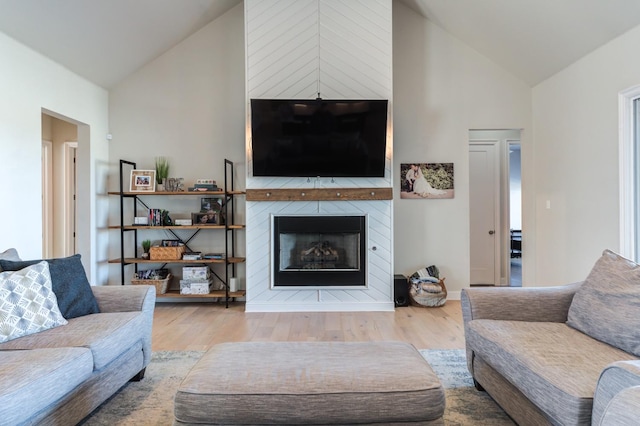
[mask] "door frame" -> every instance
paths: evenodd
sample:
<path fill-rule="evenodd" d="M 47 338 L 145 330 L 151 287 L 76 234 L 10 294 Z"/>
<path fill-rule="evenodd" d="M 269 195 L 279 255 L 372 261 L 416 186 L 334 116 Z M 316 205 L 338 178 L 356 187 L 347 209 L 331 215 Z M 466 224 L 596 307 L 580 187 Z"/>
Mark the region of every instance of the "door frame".
<path fill-rule="evenodd" d="M 42 183 L 42 258 L 48 258 L 53 257 L 53 145 L 52 141 L 43 139 L 41 144 L 42 154 L 42 177 L 41 175 Z"/>
<path fill-rule="evenodd" d="M 64 184 L 63 188 L 64 194 L 63 212 L 64 218 L 64 256 L 70 256 L 77 253 L 75 242 L 77 230 L 76 193 L 76 187 L 77 179 L 75 159 L 77 155 L 78 141 L 69 141 L 63 143 L 64 151 Z"/>
<path fill-rule="evenodd" d="M 501 286 L 508 285 L 503 282 L 502 275 L 502 241 L 504 232 L 502 228 L 500 198 L 501 199 L 500 193 L 501 158 L 500 140 L 491 138 L 483 139 L 485 138 L 470 138 L 468 142 L 468 149 L 470 150 L 472 146 L 477 146 L 488 145 L 494 147 L 494 173 L 493 180 L 494 202 L 494 228 L 494 286 Z"/>

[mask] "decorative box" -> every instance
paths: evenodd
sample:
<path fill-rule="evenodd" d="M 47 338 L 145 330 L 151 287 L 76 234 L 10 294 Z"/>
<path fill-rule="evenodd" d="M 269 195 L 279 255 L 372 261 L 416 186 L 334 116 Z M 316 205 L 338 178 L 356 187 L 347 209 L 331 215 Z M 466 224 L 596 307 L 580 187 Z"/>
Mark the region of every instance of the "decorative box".
<path fill-rule="evenodd" d="M 209 270 L 207 266 L 192 266 L 186 267 L 186 266 L 182 268 L 183 270 L 183 280 L 198 281 L 207 281 L 209 277 Z"/>
<path fill-rule="evenodd" d="M 209 290 L 210 284 L 208 281 L 200 282 L 193 282 L 189 280 L 184 280 L 180 280 L 180 294 L 209 294 Z"/>

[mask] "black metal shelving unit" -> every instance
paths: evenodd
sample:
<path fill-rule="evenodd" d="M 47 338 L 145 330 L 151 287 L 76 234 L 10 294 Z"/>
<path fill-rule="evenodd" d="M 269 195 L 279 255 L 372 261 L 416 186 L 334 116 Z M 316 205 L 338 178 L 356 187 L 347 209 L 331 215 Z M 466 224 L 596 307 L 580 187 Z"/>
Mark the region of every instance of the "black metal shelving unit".
<path fill-rule="evenodd" d="M 236 257 L 236 231 L 244 229 L 244 225 L 235 224 L 235 197 L 244 195 L 244 191 L 236 191 L 234 183 L 234 163 L 228 159 L 224 159 L 224 191 L 207 191 L 151 192 L 142 193 L 126 191 L 125 184 L 128 180 L 125 173 L 136 169 L 137 163 L 121 159 L 119 166 L 119 192 L 109 192 L 109 195 L 119 195 L 120 225 L 111 227 L 120 229 L 120 257 L 109 261 L 109 263 L 119 263 L 121 270 L 121 284 L 125 286 L 125 271 L 127 266 L 133 265 L 137 273 L 139 264 L 162 264 L 161 268 L 169 264 L 198 265 L 206 265 L 210 271 L 224 286 L 224 291 L 219 290 L 202 295 L 185 295 L 170 293 L 159 295 L 158 300 L 166 298 L 192 300 L 197 299 L 223 298 L 227 308 L 231 299 L 246 296 L 244 291 L 230 292 L 229 285 L 230 277 L 236 276 L 236 265 L 245 261 L 243 257 Z M 139 204 L 148 210 L 149 206 L 141 199 L 148 196 L 189 196 L 194 197 L 211 196 L 224 198 L 224 225 L 160 226 L 136 225 L 125 225 L 125 201 L 131 200 L 133 209 L 132 213 L 133 217 L 137 216 Z M 191 240 L 203 230 L 212 230 L 215 229 L 224 230 L 224 259 L 177 260 L 153 260 L 137 258 L 135 252 L 138 246 L 138 232 L 144 230 L 164 230 L 169 232 L 177 239 L 184 243 L 186 249 L 191 250 L 188 245 Z M 128 232 L 133 232 L 133 257 L 126 257 L 125 236 Z M 212 267 L 216 264 L 224 264 L 224 274 L 218 274 Z M 186 238 L 175 231 L 186 230 L 193 231 Z"/>

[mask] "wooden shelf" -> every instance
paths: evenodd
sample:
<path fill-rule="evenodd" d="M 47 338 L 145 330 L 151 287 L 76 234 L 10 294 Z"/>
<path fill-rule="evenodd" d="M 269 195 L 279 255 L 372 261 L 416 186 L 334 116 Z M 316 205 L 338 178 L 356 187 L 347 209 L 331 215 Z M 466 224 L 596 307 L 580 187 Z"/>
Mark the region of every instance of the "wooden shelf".
<path fill-rule="evenodd" d="M 235 190 L 224 192 L 226 191 L 165 191 L 143 192 L 131 192 L 125 191 L 121 193 L 118 191 L 109 191 L 108 194 L 111 195 L 136 196 L 154 196 L 152 195 L 161 196 L 173 195 L 184 196 L 213 196 L 236 195 L 243 195 L 246 193 L 243 191 Z"/>
<path fill-rule="evenodd" d="M 242 257 L 230 257 L 226 259 L 211 259 L 189 260 L 176 259 L 154 260 L 138 258 L 112 259 L 109 260 L 108 263 L 121 263 L 130 264 L 139 263 L 137 264 L 152 263 L 156 264 L 159 263 L 194 264 L 225 264 L 227 259 L 229 263 L 239 264 L 237 263 L 244 263 L 246 259 Z"/>
<path fill-rule="evenodd" d="M 394 197 L 392 188 L 297 188 L 293 189 L 246 189 L 246 201 L 353 201 L 376 200 L 390 200 Z"/>
<path fill-rule="evenodd" d="M 225 229 L 225 225 L 183 225 L 161 226 L 139 225 L 128 225 L 122 226 L 116 225 L 112 225 L 107 228 L 112 229 L 138 230 L 165 230 L 169 229 L 178 230 L 183 229 L 183 230 L 206 229 Z M 228 225 L 226 229 L 244 229 L 246 225 L 233 224 L 235 225 Z"/>
<path fill-rule="evenodd" d="M 225 299 L 226 295 L 224 290 L 218 290 L 212 291 L 207 294 L 194 294 L 190 295 L 186 294 L 180 294 L 179 290 L 170 290 L 166 293 L 162 294 L 157 294 L 156 297 L 157 299 L 166 298 L 221 298 Z M 229 298 L 234 298 L 243 297 L 247 294 L 245 290 L 241 290 L 234 292 L 229 292 Z"/>

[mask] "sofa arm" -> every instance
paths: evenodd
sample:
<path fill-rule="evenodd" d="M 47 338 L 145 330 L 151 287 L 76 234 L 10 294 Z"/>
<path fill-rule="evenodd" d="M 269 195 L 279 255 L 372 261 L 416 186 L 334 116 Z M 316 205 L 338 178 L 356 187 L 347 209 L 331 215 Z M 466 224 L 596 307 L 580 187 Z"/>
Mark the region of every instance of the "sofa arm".
<path fill-rule="evenodd" d="M 154 286 L 138 285 L 132 285 L 122 286 L 119 285 L 115 286 L 92 286 L 91 288 L 98 302 L 100 312 L 106 313 L 113 312 L 141 311 L 151 309 L 152 312 L 155 305 L 156 294 Z"/>
<path fill-rule="evenodd" d="M 571 302 L 576 291 L 580 287 L 581 283 L 568 284 L 570 285 L 551 287 L 539 287 L 519 288 L 509 287 L 487 288 L 487 287 L 467 289 L 462 289 L 461 300 L 464 324 L 474 319 L 513 320 L 518 321 L 543 322 L 565 322 Z"/>
<path fill-rule="evenodd" d="M 592 425 L 637 425 L 640 418 L 640 360 L 635 361 L 622 361 L 616 362 L 606 367 L 601 374 L 596 387 L 594 398 L 592 416 Z"/>

